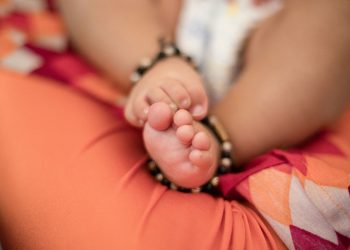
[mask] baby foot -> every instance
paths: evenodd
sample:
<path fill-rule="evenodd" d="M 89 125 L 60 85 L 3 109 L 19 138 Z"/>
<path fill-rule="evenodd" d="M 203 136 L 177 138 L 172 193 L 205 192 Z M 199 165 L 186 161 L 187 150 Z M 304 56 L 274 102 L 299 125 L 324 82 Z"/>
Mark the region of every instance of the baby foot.
<path fill-rule="evenodd" d="M 181 109 L 174 113 L 166 103 L 161 102 L 151 105 L 148 115 L 148 119 L 143 130 L 144 143 L 150 155 L 159 166 L 166 177 L 178 186 L 189 188 L 196 188 L 208 182 L 215 172 L 217 168 L 219 149 L 218 143 L 215 138 L 207 128 L 199 122 L 195 121 L 187 110 Z"/>
<path fill-rule="evenodd" d="M 174 57 L 175 58 L 169 58 L 158 63 L 148 72 L 140 80 L 133 88 L 129 96 L 125 109 L 125 116 L 128 122 L 133 125 L 142 128 L 147 119 L 150 106 L 155 103 L 162 102 L 166 103 L 175 110 L 179 108 L 189 110 L 196 121 L 204 118 L 208 109 L 208 99 L 201 77 L 187 62 L 182 59 Z"/>

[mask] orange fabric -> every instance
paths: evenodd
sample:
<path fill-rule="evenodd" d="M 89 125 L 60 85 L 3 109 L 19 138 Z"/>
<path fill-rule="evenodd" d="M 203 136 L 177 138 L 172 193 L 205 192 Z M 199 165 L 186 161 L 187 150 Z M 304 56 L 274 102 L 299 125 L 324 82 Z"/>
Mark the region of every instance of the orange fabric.
<path fill-rule="evenodd" d="M 32 28 L 31 32 L 33 37 L 42 37 L 56 35 L 61 35 L 65 33 L 64 27 L 62 23 L 56 20 L 60 20 L 58 14 L 57 16 L 51 13 L 41 12 L 36 12 L 38 13 L 33 13 L 30 17 L 31 26 Z"/>
<path fill-rule="evenodd" d="M 186 194 L 168 190 L 154 181 L 140 163 L 145 157 L 140 134 L 112 114 L 103 106 L 66 88 L 52 84 L 41 78 L 22 76 L 0 70 L 0 239 L 5 249 L 46 249 L 186 249 L 280 249 L 284 247 L 253 209 L 234 201 L 226 201 L 221 198 L 214 198 L 206 194 Z"/>
<path fill-rule="evenodd" d="M 94 93 L 94 97 L 104 101 L 105 102 L 110 103 L 114 103 L 118 105 L 124 104 L 123 103 L 125 98 L 122 94 L 118 92 L 112 87 L 112 83 L 109 84 L 106 79 L 102 79 L 94 74 L 89 73 L 91 74 L 85 74 L 77 78 L 74 82 L 75 86 L 76 86 L 86 93 Z"/>
<path fill-rule="evenodd" d="M 18 48 L 18 45 L 11 39 L 10 34 L 11 30 L 7 29 L 4 29 L 0 30 L 0 60 L 2 59 Z"/>

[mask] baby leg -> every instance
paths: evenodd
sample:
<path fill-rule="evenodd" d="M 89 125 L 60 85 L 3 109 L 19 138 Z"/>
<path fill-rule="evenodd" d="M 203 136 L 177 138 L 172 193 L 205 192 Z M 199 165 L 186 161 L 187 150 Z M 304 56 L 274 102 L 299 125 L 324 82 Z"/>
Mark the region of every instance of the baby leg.
<path fill-rule="evenodd" d="M 215 106 L 212 111 L 221 119 L 231 136 L 234 145 L 232 154 L 239 163 L 243 163 L 271 149 L 291 146 L 302 142 L 307 138 L 339 117 L 349 103 L 350 97 L 350 36 L 345 27 L 350 21 L 350 17 L 345 10 L 350 11 L 350 3 L 346 1 L 310 1 L 306 2 L 286 1 L 286 6 L 282 11 L 263 23 L 260 27 L 252 36 L 246 50 L 245 67 L 238 80 L 237 84 L 231 88 L 226 97 Z M 322 26 L 322 31 L 316 27 Z"/>

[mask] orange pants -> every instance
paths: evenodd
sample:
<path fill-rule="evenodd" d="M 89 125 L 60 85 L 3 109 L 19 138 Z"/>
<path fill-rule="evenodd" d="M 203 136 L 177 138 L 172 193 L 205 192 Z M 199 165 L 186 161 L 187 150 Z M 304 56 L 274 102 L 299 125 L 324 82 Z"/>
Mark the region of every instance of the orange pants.
<path fill-rule="evenodd" d="M 154 181 L 140 163 L 145 159 L 146 155 L 143 148 L 140 133 L 112 114 L 103 106 L 64 87 L 48 83 L 47 79 L 32 77 L 23 77 L 7 72 L 0 72 L 0 239 L 5 249 L 132 249 L 279 249 L 283 247 L 278 239 L 262 219 L 247 205 L 234 201 L 228 201 L 205 194 L 185 194 L 169 190 Z"/>

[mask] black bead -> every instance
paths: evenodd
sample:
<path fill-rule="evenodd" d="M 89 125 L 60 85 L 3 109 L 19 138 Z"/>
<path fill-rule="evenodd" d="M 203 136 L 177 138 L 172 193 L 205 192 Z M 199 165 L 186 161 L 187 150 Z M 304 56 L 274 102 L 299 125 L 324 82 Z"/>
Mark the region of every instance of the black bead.
<path fill-rule="evenodd" d="M 209 119 L 207 115 L 206 117 L 201 120 L 201 124 L 202 123 L 207 126 L 209 126 Z"/>
<path fill-rule="evenodd" d="M 220 175 L 225 174 L 230 172 L 230 168 L 228 168 L 224 166 L 220 166 L 218 170 L 218 171 Z"/>
<path fill-rule="evenodd" d="M 185 60 L 190 63 L 194 62 L 193 61 L 191 57 L 189 56 L 185 56 Z"/>
<path fill-rule="evenodd" d="M 139 66 L 136 71 L 141 77 L 147 70 L 148 69 L 142 66 Z"/>
<path fill-rule="evenodd" d="M 179 56 L 180 54 L 181 56 L 181 53 L 179 49 L 174 45 L 173 46 L 175 51 L 175 55 Z"/>
<path fill-rule="evenodd" d="M 170 185 L 170 181 L 166 178 L 164 177 L 162 181 L 161 182 L 162 184 L 169 187 Z"/>
<path fill-rule="evenodd" d="M 191 193 L 191 189 L 188 189 L 186 188 L 182 190 L 184 191 L 182 192 L 187 193 Z"/>
<path fill-rule="evenodd" d="M 185 193 L 189 193 L 192 191 L 190 189 L 182 187 L 180 187 L 179 186 L 178 191 Z"/>
<path fill-rule="evenodd" d="M 223 159 L 224 158 L 231 158 L 231 156 L 230 152 L 222 151 L 221 155 Z"/>
<path fill-rule="evenodd" d="M 160 172 L 158 168 L 156 168 L 151 170 L 150 171 L 151 175 L 154 176 L 155 176 Z"/>
<path fill-rule="evenodd" d="M 159 51 L 158 57 L 157 55 L 156 61 L 159 61 L 165 58 L 166 56 L 166 55 L 162 50 L 160 53 Z"/>
<path fill-rule="evenodd" d="M 213 187 L 211 183 L 206 183 L 208 184 L 204 185 L 203 190 L 205 192 L 210 192 L 213 188 Z"/>

